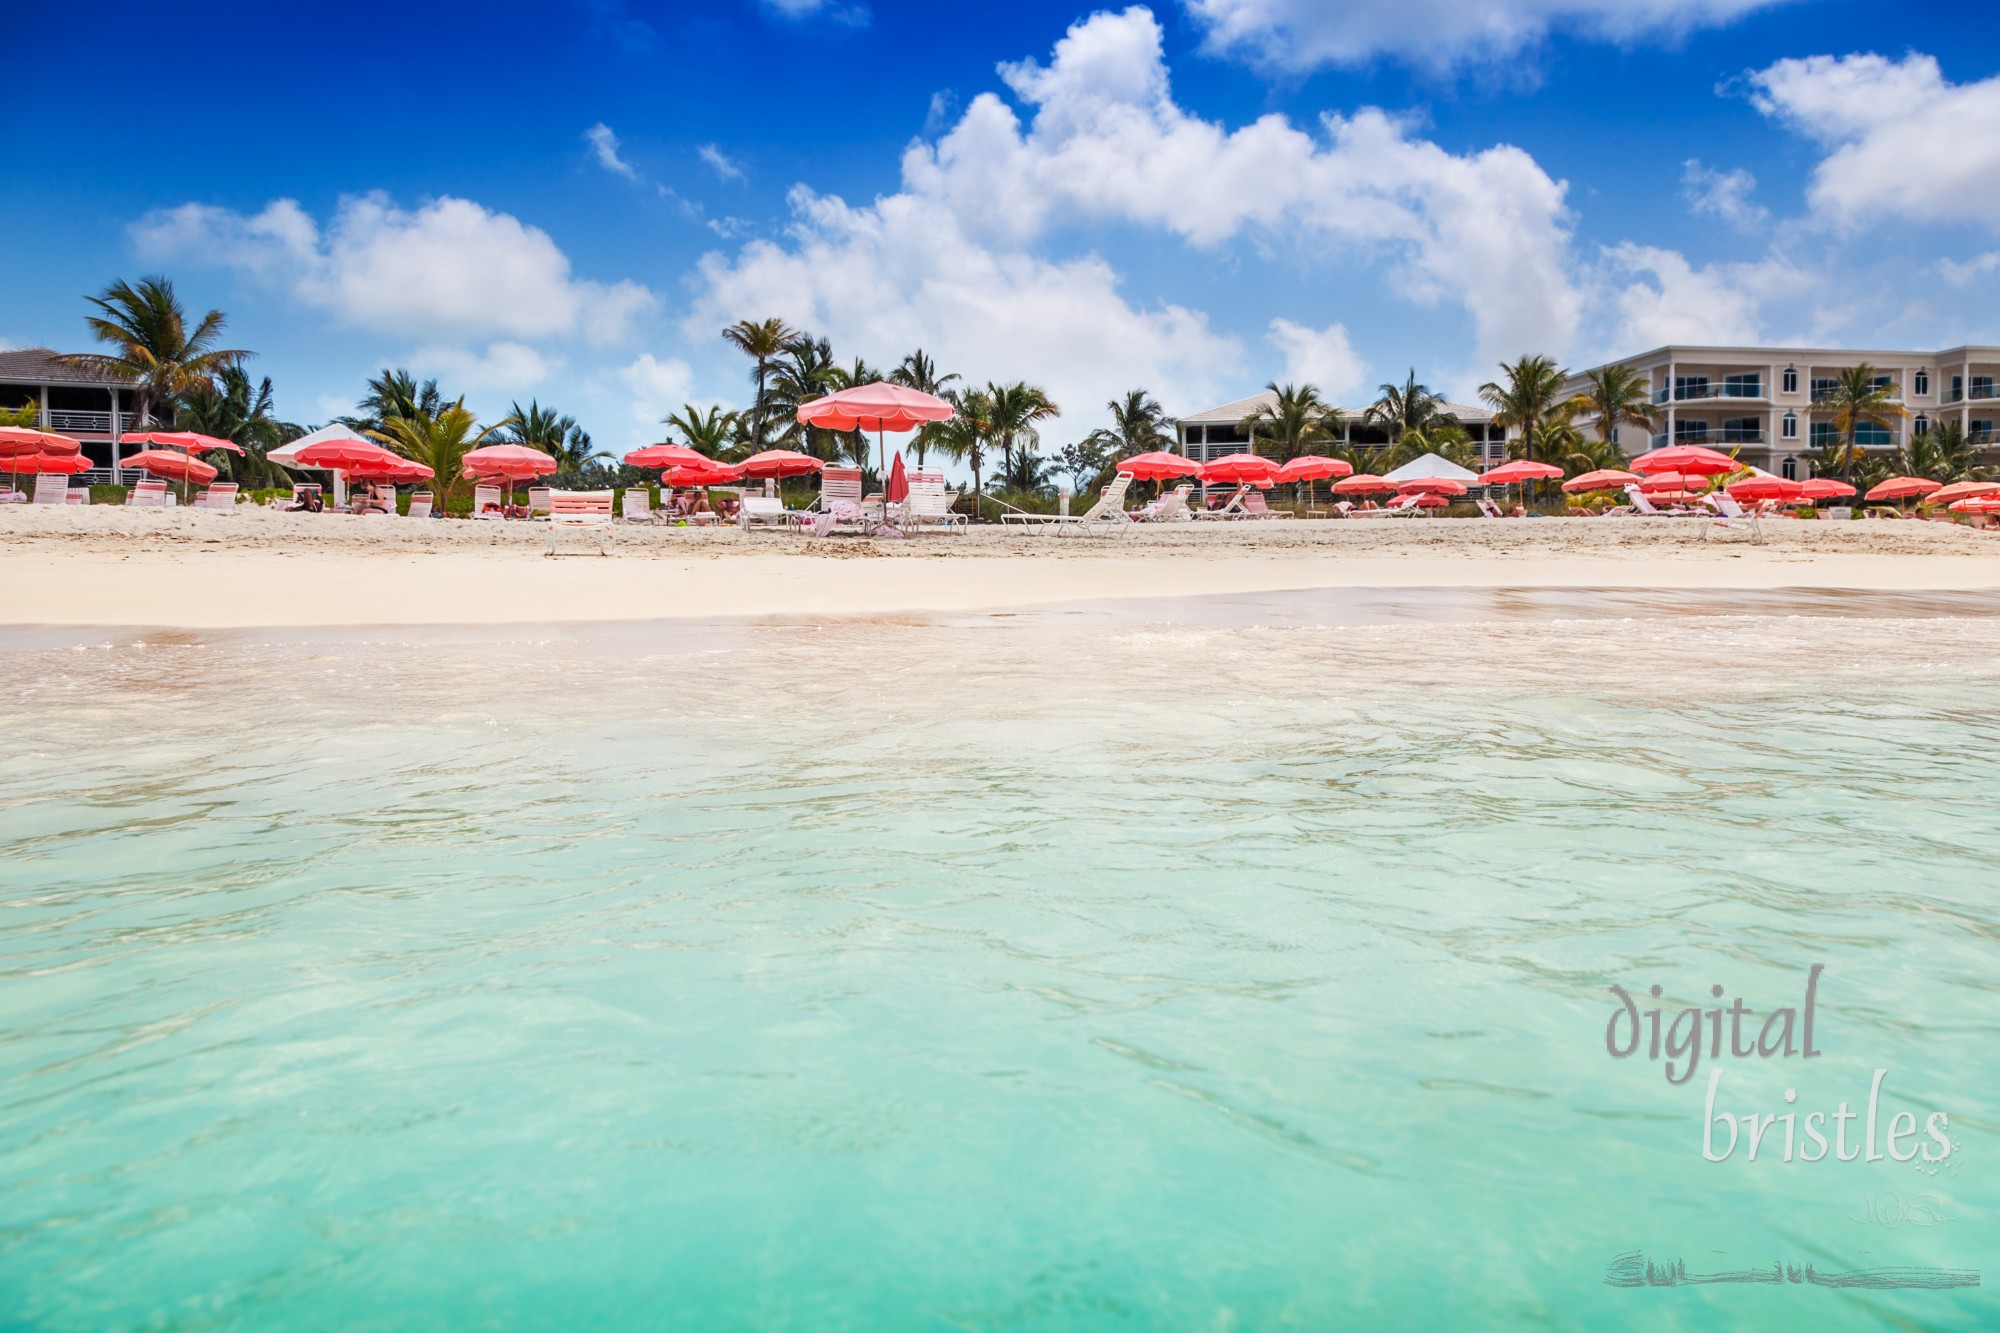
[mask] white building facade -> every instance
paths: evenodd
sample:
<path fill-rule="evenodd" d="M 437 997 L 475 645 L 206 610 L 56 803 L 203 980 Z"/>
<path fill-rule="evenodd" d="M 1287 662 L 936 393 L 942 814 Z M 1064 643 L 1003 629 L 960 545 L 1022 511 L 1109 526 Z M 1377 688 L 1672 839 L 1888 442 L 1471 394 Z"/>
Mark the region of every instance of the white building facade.
<path fill-rule="evenodd" d="M 1617 444 L 1630 456 L 1670 443 L 1697 444 L 1734 453 L 1744 461 L 1786 477 L 1809 477 L 1813 452 L 1841 438 L 1827 403 L 1839 372 L 1866 364 L 1904 410 L 1877 423 L 1858 423 L 1855 443 L 1871 454 L 1895 450 L 1942 421 L 1957 421 L 1982 452 L 2000 447 L 2000 346 L 1963 346 L 1933 352 L 1696 346 L 1661 347 L 1617 362 L 1644 377 L 1661 420 L 1655 431 L 1629 424 L 1619 428 Z M 1581 393 L 1587 383 L 1580 373 L 1565 383 L 1565 394 Z"/>
<path fill-rule="evenodd" d="M 1278 404 L 1277 394 L 1267 391 L 1178 419 L 1176 435 L 1180 452 L 1201 462 L 1250 449 L 1250 436 L 1241 423 Z M 1505 433 L 1492 423 L 1492 412 L 1480 407 L 1440 401 L 1440 410 L 1451 414 L 1464 427 L 1482 458 L 1494 465 L 1506 458 Z M 1336 435 L 1339 445 L 1378 446 L 1389 442 L 1386 428 L 1362 422 L 1366 408 L 1336 408 L 1344 421 Z"/>

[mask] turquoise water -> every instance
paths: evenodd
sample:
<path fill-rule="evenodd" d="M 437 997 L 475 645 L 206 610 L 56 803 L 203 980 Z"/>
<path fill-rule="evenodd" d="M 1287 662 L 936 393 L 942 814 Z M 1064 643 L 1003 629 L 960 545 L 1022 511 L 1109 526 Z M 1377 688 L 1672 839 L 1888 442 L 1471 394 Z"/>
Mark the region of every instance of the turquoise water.
<path fill-rule="evenodd" d="M 1624 1252 L 1702 1272 L 1792 1265 L 1977 1269 L 1993 1280 L 2000 813 L 2000 608 L 1974 599 L 1673 599 L 1409 594 L 1280 597 L 987 617 L 414 635 L 16 635 L 8 646 L 0 772 L 0 1279 L 9 1326 L 58 1329 L 655 1326 L 699 1328 L 1986 1327 L 1986 1290 L 1861 1291 L 1788 1284 L 1617 1289 L 1604 1276 Z M 1957 1149 L 1936 1175 L 1889 1163 L 1702 1160 L 1702 1077 L 1675 1088 L 1657 1063 L 1606 1055 L 1613 982 L 1678 1010 L 1721 984 L 1756 1010 L 1797 1003 L 1818 962 L 1817 1061 L 1721 1061 L 1734 1111 L 1832 1110 L 1887 1068 L 1881 1112 L 1946 1110 Z"/>

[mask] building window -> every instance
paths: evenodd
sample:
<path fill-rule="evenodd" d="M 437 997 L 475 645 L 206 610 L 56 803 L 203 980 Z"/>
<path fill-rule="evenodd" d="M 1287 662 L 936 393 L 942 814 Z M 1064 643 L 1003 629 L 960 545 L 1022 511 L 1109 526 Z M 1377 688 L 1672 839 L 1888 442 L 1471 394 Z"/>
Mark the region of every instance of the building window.
<path fill-rule="evenodd" d="M 1856 422 L 1853 439 L 1857 446 L 1874 446 L 1878 447 L 1890 445 L 1892 441 L 1889 431 L 1879 423 L 1867 421 Z"/>
<path fill-rule="evenodd" d="M 1677 441 L 1698 440 L 1707 440 L 1709 432 L 1709 425 L 1708 421 L 1680 419 L 1676 421 L 1674 434 Z"/>
<path fill-rule="evenodd" d="M 1970 438 L 1977 442 L 1991 442 L 1994 434 L 1993 423 L 1991 419 L 1974 419 L 1970 424 Z"/>
<path fill-rule="evenodd" d="M 1832 395 L 1836 389 L 1836 380 L 1832 378 L 1821 378 L 1817 377 L 1811 380 L 1811 394 L 1813 401 L 1820 401 Z"/>
<path fill-rule="evenodd" d="M 1964 376 L 1955 374 L 1951 377 L 1950 386 L 1950 392 L 1947 401 L 1956 403 L 1962 399 L 1964 391 Z"/>
<path fill-rule="evenodd" d="M 1711 396 L 1709 388 L 1709 377 L 1705 375 L 1675 376 L 1675 390 L 1674 397 L 1678 400 L 1705 399 Z"/>
<path fill-rule="evenodd" d="M 1758 398 L 1763 396 L 1761 373 L 1752 373 L 1725 374 L 1723 392 L 1724 397 L 1751 398 Z"/>
<path fill-rule="evenodd" d="M 1759 443 L 1763 441 L 1762 419 L 1757 417 L 1746 417 L 1725 420 L 1722 424 L 1722 438 L 1725 443 Z"/>
<path fill-rule="evenodd" d="M 1833 423 L 1814 421 L 1810 428 L 1810 442 L 1815 447 L 1823 447 L 1838 441 L 1841 437 Z"/>
<path fill-rule="evenodd" d="M 1992 399 L 1996 397 L 1995 386 L 1995 377 L 1991 375 L 1973 375 L 1971 383 L 1971 392 L 1970 396 L 1974 399 Z"/>
<path fill-rule="evenodd" d="M 1784 439 L 1796 439 L 1798 435 L 1798 419 L 1795 413 L 1788 411 L 1781 420 L 1781 434 Z"/>
<path fill-rule="evenodd" d="M 1920 439 L 1928 434 L 1930 427 L 1930 422 L 1926 415 L 1920 414 L 1913 420 L 1913 434 Z"/>
<path fill-rule="evenodd" d="M 1781 468 L 1782 476 L 1787 480 L 1797 480 L 1797 459 L 1792 456 L 1788 456 L 1782 461 Z"/>
<path fill-rule="evenodd" d="M 1914 374 L 1913 393 L 1919 396 L 1928 396 L 1930 392 L 1930 372 L 1926 369 L 1919 368 Z"/>
<path fill-rule="evenodd" d="M 1795 367 L 1787 367 L 1783 373 L 1782 380 L 1783 392 L 1788 395 L 1797 393 L 1799 380 L 1797 371 Z"/>

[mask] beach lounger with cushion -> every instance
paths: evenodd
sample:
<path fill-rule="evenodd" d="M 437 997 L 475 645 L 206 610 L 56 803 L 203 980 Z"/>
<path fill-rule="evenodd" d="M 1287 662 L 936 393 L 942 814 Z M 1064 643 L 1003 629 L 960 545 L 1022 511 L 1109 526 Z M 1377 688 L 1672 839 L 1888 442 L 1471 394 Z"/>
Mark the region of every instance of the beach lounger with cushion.
<path fill-rule="evenodd" d="M 1628 484 L 1624 489 L 1633 509 L 1638 513 L 1653 516 L 1682 517 L 1694 515 L 1696 511 L 1682 507 L 1663 509 L 1655 505 L 1651 501 L 1636 484 Z"/>
<path fill-rule="evenodd" d="M 1245 498 L 1252 488 L 1247 484 L 1240 484 L 1221 506 L 1194 510 L 1192 517 L 1198 520 L 1231 520 L 1243 517 Z"/>
<path fill-rule="evenodd" d="M 550 543 L 545 555 L 553 557 L 557 554 L 557 535 L 564 529 L 595 529 L 599 536 L 599 555 L 609 555 L 613 548 L 613 491 L 584 491 L 549 490 Z"/>
<path fill-rule="evenodd" d="M 1173 522 L 1190 521 L 1193 516 L 1187 502 L 1193 488 L 1192 483 L 1184 483 L 1135 510 L 1129 512 L 1134 522 Z"/>
<path fill-rule="evenodd" d="M 1133 519 L 1123 508 L 1123 500 L 1133 478 L 1128 474 L 1120 473 L 1105 487 L 1095 503 L 1082 514 L 1061 515 L 1035 514 L 1009 506 L 1001 516 L 1003 526 L 1024 525 L 1039 531 L 1062 533 L 1101 530 L 1129 530 Z"/>
<path fill-rule="evenodd" d="M 500 487 L 481 485 L 475 487 L 472 516 L 479 519 L 503 519 L 505 515 L 502 504 Z"/>
<path fill-rule="evenodd" d="M 1403 517 L 1412 517 L 1422 513 L 1422 508 L 1419 503 L 1420 495 L 1414 492 L 1400 496 L 1388 505 L 1377 508 L 1363 508 L 1355 510 L 1352 516 L 1370 518 Z"/>
<path fill-rule="evenodd" d="M 1763 544 L 1764 539 L 1760 519 L 1757 514 L 1745 511 L 1737 501 L 1725 492 L 1718 491 L 1706 497 L 1713 508 L 1715 516 L 1711 524 L 1703 528 L 1704 540 L 1717 528 L 1730 529 L 1744 529 L 1751 532 L 1754 544 Z"/>
<path fill-rule="evenodd" d="M 811 532 L 816 536 L 825 536 L 837 527 L 865 529 L 867 525 L 863 499 L 862 474 L 860 469 L 827 467 L 821 471 L 821 493 L 808 512 Z"/>
<path fill-rule="evenodd" d="M 44 473 L 36 476 L 32 503 L 38 505 L 61 505 L 67 503 L 70 488 L 69 477 L 63 474 Z"/>
<path fill-rule="evenodd" d="M 786 510 L 782 497 L 744 494 L 738 514 L 738 526 L 746 532 L 756 525 L 788 527 L 792 524 L 791 511 Z"/>
<path fill-rule="evenodd" d="M 948 531 L 964 531 L 964 516 L 956 513 L 951 506 L 953 498 L 946 488 L 943 473 L 913 472 L 908 474 L 909 495 L 903 506 L 903 519 L 912 531 L 930 528 Z"/>
<path fill-rule="evenodd" d="M 1288 519 L 1294 516 L 1288 513 L 1272 511 L 1269 507 L 1265 496 L 1261 490 L 1252 488 L 1244 498 L 1242 516 L 1248 519 Z"/>
<path fill-rule="evenodd" d="M 1489 497 L 1481 496 L 1475 502 L 1481 517 L 1496 519 L 1506 517 L 1498 505 Z"/>
<path fill-rule="evenodd" d="M 126 505 L 132 507 L 165 507 L 168 488 L 167 482 L 160 480 L 137 482 L 126 497 Z"/>
<path fill-rule="evenodd" d="M 550 503 L 551 489 L 544 487 L 531 487 L 528 491 L 528 509 L 530 517 L 551 512 Z"/>
<path fill-rule="evenodd" d="M 91 501 L 90 491 L 86 486 L 71 487 L 67 492 L 65 498 L 65 503 L 71 505 L 88 505 Z"/>

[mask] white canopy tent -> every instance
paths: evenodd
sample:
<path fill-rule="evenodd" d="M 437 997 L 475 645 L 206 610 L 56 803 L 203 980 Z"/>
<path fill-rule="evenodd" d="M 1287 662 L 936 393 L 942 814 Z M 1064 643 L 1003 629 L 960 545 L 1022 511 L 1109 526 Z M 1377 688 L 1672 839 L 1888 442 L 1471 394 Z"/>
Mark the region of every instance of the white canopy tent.
<path fill-rule="evenodd" d="M 297 453 L 308 446 L 328 441 L 354 441 L 369 444 L 375 443 L 343 424 L 336 422 L 320 428 L 278 449 L 268 452 L 267 458 L 294 471 L 318 470 L 331 472 L 334 486 L 333 502 L 340 505 L 346 502 L 346 478 L 344 472 L 323 468 L 315 468 L 299 463 L 296 458 Z"/>
<path fill-rule="evenodd" d="M 1386 481 L 1398 483 L 1415 479 L 1441 478 L 1453 480 L 1469 485 L 1478 485 L 1478 474 L 1468 469 L 1453 463 L 1437 454 L 1428 452 L 1384 475 Z"/>

